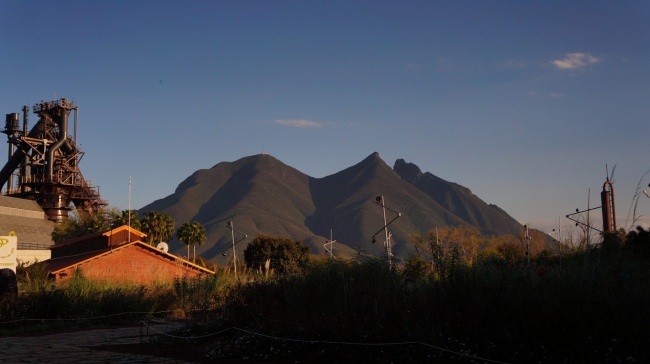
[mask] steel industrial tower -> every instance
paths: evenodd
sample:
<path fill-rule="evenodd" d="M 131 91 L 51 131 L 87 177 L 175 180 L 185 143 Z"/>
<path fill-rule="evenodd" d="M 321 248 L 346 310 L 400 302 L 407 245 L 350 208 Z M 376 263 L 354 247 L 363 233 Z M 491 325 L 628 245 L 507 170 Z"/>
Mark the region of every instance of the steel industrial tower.
<path fill-rule="evenodd" d="M 0 187 L 7 185 L 3 193 L 9 196 L 35 200 L 42 208 L 50 221 L 61 222 L 67 220 L 69 211 L 74 208 L 90 212 L 97 211 L 108 203 L 101 200 L 97 189 L 84 179 L 79 169 L 78 165 L 84 153 L 76 147 L 77 107 L 75 103 L 64 98 L 54 101 L 39 103 L 33 106 L 33 112 L 40 118 L 28 134 L 27 129 L 29 107 L 23 107 L 23 129 L 19 129 L 19 113 L 6 114 L 6 125 L 2 133 L 7 134 L 9 147 L 7 162 L 0 172 Z M 68 118 L 73 109 L 75 112 L 74 139 L 68 135 Z"/>

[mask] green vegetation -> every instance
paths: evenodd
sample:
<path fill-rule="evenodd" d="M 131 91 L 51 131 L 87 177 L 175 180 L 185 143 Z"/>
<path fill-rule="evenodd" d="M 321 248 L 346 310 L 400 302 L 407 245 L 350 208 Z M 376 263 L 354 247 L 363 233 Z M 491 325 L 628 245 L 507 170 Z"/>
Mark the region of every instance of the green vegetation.
<path fill-rule="evenodd" d="M 287 275 L 303 273 L 308 263 L 310 248 L 303 245 L 301 241 L 296 241 L 286 238 L 280 238 L 263 235 L 258 235 L 246 248 L 244 252 L 244 257 L 247 268 L 251 268 L 259 270 L 273 270 L 279 275 Z"/>
<path fill-rule="evenodd" d="M 189 261 L 190 253 L 190 246 L 194 246 L 194 262 L 196 262 L 196 245 L 203 245 L 206 240 L 206 233 L 205 229 L 202 224 L 195 221 L 184 223 L 180 226 L 176 233 L 178 240 L 187 246 L 188 249 L 187 258 Z"/>
<path fill-rule="evenodd" d="M 473 356 L 503 362 L 647 362 L 650 358 L 647 342 L 650 331 L 650 231 L 639 228 L 632 232 L 605 235 L 600 244 L 588 250 L 562 248 L 563 254 L 552 254 L 541 246 L 533 249 L 531 265 L 527 264 L 521 241 L 515 238 L 489 238 L 466 231 L 440 231 L 417 237 L 423 255 L 411 257 L 391 270 L 385 260 L 360 258 L 351 261 L 317 258 L 306 262 L 303 271 L 275 269 L 267 274 L 258 270 L 257 262 L 236 279 L 222 270 L 211 276 L 193 280 L 179 279 L 172 284 L 149 287 L 118 287 L 89 282 L 81 274 L 64 287 L 52 287 L 34 267 L 21 268 L 19 274 L 20 293 L 17 298 L 0 302 L 0 323 L 3 330 L 20 330 L 32 322 L 6 323 L 25 318 L 82 320 L 94 316 L 93 323 L 123 322 L 163 311 L 172 317 L 196 320 L 197 326 L 183 334 L 197 337 L 219 332 L 224 333 L 192 340 L 191 350 L 203 352 L 207 359 L 246 357 L 253 360 L 325 362 L 403 362 L 407 361 L 482 362 Z M 411 344 L 371 346 L 347 345 L 343 343 L 407 343 Z M 482 248 L 474 250 L 464 246 L 468 237 Z M 280 238 L 258 237 L 258 242 L 281 242 Z M 277 337 L 304 341 L 282 340 L 254 335 L 255 332 Z M 105 317 L 124 312 L 145 312 L 139 314 Z M 236 327 L 246 331 L 228 330 Z"/>
<path fill-rule="evenodd" d="M 137 211 L 133 210 L 129 211 L 127 210 L 119 211 L 115 209 L 111 209 L 90 213 L 82 210 L 74 211 L 66 221 L 56 225 L 52 233 L 52 239 L 55 243 L 92 233 L 103 231 L 129 224 L 133 228 L 147 234 L 146 242 L 153 245 L 158 242 L 167 240 L 174 235 L 174 223 L 169 214 L 155 211 L 151 211 L 143 215 L 142 219 L 138 216 Z"/>
<path fill-rule="evenodd" d="M 78 210 L 73 212 L 66 221 L 62 223 L 56 224 L 52 234 L 52 240 L 56 243 L 73 238 L 100 231 L 104 231 L 110 229 L 112 220 L 116 213 L 116 211 L 111 211 L 107 210 L 94 213 L 90 213 L 82 210 Z"/>
<path fill-rule="evenodd" d="M 173 236 L 174 232 L 174 223 L 169 214 L 155 211 L 150 211 L 144 215 L 141 221 L 143 233 L 147 234 L 144 240 L 148 243 L 155 246 L 158 243 L 167 240 Z"/>
<path fill-rule="evenodd" d="M 112 217 L 111 226 L 112 228 L 116 228 L 125 225 L 130 226 L 136 230 L 142 231 L 142 225 L 141 220 L 136 210 L 122 210 L 121 212 L 117 212 L 110 217 Z"/>

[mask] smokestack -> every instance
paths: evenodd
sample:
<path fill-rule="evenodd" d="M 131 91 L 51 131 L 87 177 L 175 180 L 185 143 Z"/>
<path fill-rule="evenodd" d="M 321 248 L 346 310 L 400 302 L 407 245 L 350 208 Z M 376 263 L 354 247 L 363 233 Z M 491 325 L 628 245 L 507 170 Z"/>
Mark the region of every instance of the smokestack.
<path fill-rule="evenodd" d="M 602 214 L 603 222 L 603 232 L 616 232 L 616 218 L 615 214 L 614 191 L 613 185 L 610 181 L 608 177 L 603 185 L 603 189 L 601 193 Z"/>
<path fill-rule="evenodd" d="M 5 129 L 3 133 L 7 134 L 9 140 L 8 143 L 8 159 L 11 159 L 13 157 L 15 148 L 11 141 L 14 136 L 18 133 L 19 129 L 18 125 L 19 121 L 19 115 L 16 113 L 12 113 L 10 114 L 6 114 L 6 124 Z M 7 184 L 7 190 L 10 191 L 13 189 L 13 178 L 9 177 Z"/>

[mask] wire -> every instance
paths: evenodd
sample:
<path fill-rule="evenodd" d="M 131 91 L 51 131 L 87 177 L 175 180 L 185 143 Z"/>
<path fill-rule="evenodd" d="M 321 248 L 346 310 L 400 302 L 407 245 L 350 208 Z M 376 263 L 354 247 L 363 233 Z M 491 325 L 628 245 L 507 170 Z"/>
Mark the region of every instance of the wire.
<path fill-rule="evenodd" d="M 1 321 L 0 324 L 4 324 L 20 322 L 35 321 L 45 322 L 62 321 L 73 321 L 94 320 L 104 318 L 120 316 L 124 315 L 137 314 L 152 314 L 169 313 L 177 311 L 175 310 L 170 310 L 166 311 L 146 312 L 126 312 L 106 315 L 98 316 L 87 317 L 77 318 L 57 318 L 53 319 L 41 318 L 42 319 L 26 318 L 8 321 Z"/>
<path fill-rule="evenodd" d="M 374 343 L 352 342 L 337 341 L 317 340 L 310 340 L 286 338 L 255 332 L 235 327 L 227 328 L 218 332 L 199 336 L 191 336 L 187 337 L 168 334 L 148 325 L 145 321 L 140 323 L 144 325 L 153 331 L 165 336 L 177 339 L 194 340 L 218 335 L 230 330 L 234 330 L 261 337 L 278 340 L 303 343 L 341 345 L 360 346 L 384 346 L 388 345 L 392 346 L 405 345 L 421 345 L 444 352 L 487 362 L 499 364 L 509 364 L 506 362 L 499 361 L 468 354 L 417 341 L 403 342 Z"/>
<path fill-rule="evenodd" d="M 486 362 L 498 364 L 507 364 L 509 363 L 481 357 L 448 349 L 438 346 L 418 341 L 373 343 L 317 340 L 308 340 L 302 339 L 286 338 L 255 332 L 236 327 L 232 327 L 208 334 L 196 336 L 182 336 L 174 335 L 161 331 L 144 321 L 140 321 L 140 324 L 155 332 L 160 335 L 176 339 L 189 340 L 193 340 L 202 339 L 223 334 L 228 331 L 233 330 L 260 337 L 276 340 L 303 343 L 337 345 L 362 346 L 388 346 L 419 345 L 427 347 L 443 352 Z M 2 321 L 0 324 L 4 324 L 20 322 L 33 321 L 49 322 L 56 321 L 72 321 L 93 320 L 124 315 L 137 314 L 149 315 L 175 312 L 176 310 L 165 310 L 167 311 L 144 312 L 133 311 L 92 317 L 79 318 L 33 319 L 20 319 L 9 321 Z M 150 321 L 157 322 L 155 320 Z"/>

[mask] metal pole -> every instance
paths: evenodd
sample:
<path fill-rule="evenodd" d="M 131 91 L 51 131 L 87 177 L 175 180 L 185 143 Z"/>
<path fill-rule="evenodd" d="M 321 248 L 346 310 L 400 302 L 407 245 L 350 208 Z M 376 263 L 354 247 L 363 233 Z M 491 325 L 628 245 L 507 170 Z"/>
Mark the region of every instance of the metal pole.
<path fill-rule="evenodd" d="M 558 215 L 558 223 L 557 227 L 558 235 L 558 242 L 561 242 L 561 227 L 560 218 Z"/>
<path fill-rule="evenodd" d="M 373 235 L 372 243 L 376 242 L 375 236 L 384 230 L 385 234 L 385 245 L 388 256 L 389 264 L 389 269 L 392 269 L 392 254 L 391 250 L 390 241 L 391 235 L 387 229 L 388 226 L 400 217 L 401 217 L 401 213 L 386 206 L 383 196 L 378 196 L 375 198 L 375 202 L 381 205 L 383 213 L 384 220 L 384 224 L 382 228 Z M 397 216 L 387 223 L 386 210 L 387 208 L 397 214 Z"/>
<path fill-rule="evenodd" d="M 77 134 L 78 120 L 78 107 L 75 107 L 74 110 L 75 110 L 74 127 L 74 143 L 77 148 L 78 148 Z"/>
<path fill-rule="evenodd" d="M 127 210 L 128 216 L 128 235 L 127 242 L 131 242 L 130 231 L 131 233 L 131 176 L 129 176 L 129 180 L 128 197 L 128 212 Z M 76 138 L 75 141 L 76 143 Z"/>
<path fill-rule="evenodd" d="M 587 252 L 589 250 L 590 240 L 590 187 L 588 190 L 588 200 L 587 219 L 587 229 L 586 244 L 586 248 Z"/>
<path fill-rule="evenodd" d="M 19 181 L 21 193 L 25 193 L 27 190 L 26 184 L 26 180 L 28 173 L 29 154 L 25 154 L 25 155 L 21 164 Z M 23 137 L 28 137 L 28 117 L 29 107 L 25 105 L 23 108 Z"/>
<path fill-rule="evenodd" d="M 530 254 L 529 243 L 530 239 L 529 235 L 528 226 L 526 225 L 524 225 L 525 229 L 526 251 L 527 261 L 527 265 L 530 266 Z"/>
<path fill-rule="evenodd" d="M 233 257 L 233 261 L 234 271 L 236 279 L 237 279 L 237 267 L 236 256 L 235 243 L 234 230 L 234 226 L 232 222 L 229 222 L 231 230 L 232 242 Z"/>

